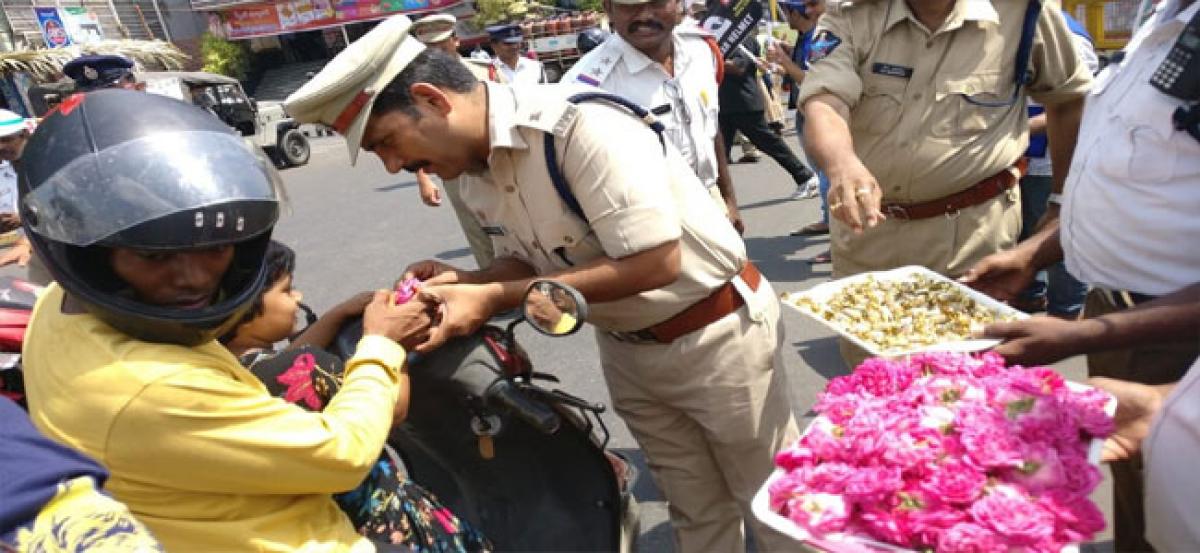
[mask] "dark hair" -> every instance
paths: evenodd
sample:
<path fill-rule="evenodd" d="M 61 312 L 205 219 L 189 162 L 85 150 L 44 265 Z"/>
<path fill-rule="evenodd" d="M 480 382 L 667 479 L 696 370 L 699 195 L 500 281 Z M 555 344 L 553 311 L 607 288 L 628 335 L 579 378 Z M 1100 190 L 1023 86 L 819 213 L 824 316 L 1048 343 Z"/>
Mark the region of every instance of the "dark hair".
<path fill-rule="evenodd" d="M 218 339 L 223 345 L 229 342 L 236 336 L 238 328 L 243 324 L 247 323 L 262 315 L 264 308 L 263 296 L 285 277 L 293 275 L 295 270 L 296 256 L 294 250 L 281 242 L 270 240 L 265 254 L 266 258 L 265 263 L 268 283 L 262 294 L 256 298 L 248 311 L 244 314 L 239 322 L 227 333 Z"/>
<path fill-rule="evenodd" d="M 380 115 L 399 110 L 413 117 L 420 117 L 413 106 L 414 100 L 410 91 L 413 84 L 426 83 L 451 92 L 466 93 L 474 89 L 480 82 L 458 57 L 436 48 L 426 48 L 413 59 L 379 94 L 372 109 L 372 115 Z"/>

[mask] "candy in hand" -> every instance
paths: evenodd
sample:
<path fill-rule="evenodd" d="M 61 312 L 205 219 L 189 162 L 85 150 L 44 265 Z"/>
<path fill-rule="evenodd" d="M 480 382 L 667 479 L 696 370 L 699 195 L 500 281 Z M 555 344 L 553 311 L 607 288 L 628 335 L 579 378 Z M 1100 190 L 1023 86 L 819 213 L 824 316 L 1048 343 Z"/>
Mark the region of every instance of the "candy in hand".
<path fill-rule="evenodd" d="M 394 299 L 396 305 L 404 304 L 414 297 L 419 292 L 422 282 L 420 279 L 414 277 L 405 280 L 396 285 Z"/>

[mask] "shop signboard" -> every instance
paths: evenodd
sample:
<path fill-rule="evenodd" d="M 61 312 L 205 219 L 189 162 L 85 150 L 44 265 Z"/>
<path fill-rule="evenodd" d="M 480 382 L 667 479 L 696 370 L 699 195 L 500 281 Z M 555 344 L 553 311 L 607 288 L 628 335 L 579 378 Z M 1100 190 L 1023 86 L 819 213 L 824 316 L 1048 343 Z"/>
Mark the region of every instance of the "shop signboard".
<path fill-rule="evenodd" d="M 104 39 L 103 34 L 97 14 L 82 7 L 65 7 L 59 9 L 59 15 L 65 26 L 71 41 L 76 44 L 88 44 L 98 42 Z"/>
<path fill-rule="evenodd" d="M 380 19 L 394 14 L 417 11 L 441 10 L 458 4 L 463 0 L 277 0 L 272 3 L 236 6 L 219 12 L 222 33 L 229 39 L 240 39 L 317 29 L 353 22 Z"/>
<path fill-rule="evenodd" d="M 63 48 L 71 45 L 72 43 L 66 27 L 61 17 L 57 8 L 34 8 L 35 12 L 37 16 L 44 40 L 49 48 Z"/>

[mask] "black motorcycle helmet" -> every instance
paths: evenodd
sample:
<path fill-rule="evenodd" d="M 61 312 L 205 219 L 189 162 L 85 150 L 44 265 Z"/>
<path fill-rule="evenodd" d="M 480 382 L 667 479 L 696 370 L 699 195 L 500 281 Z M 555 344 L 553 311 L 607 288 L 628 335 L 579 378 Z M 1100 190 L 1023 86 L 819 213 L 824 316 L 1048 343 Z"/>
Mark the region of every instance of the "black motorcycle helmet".
<path fill-rule="evenodd" d="M 578 34 L 577 41 L 577 48 L 582 56 L 586 54 L 604 42 L 609 36 L 608 32 L 599 27 L 591 27 Z"/>
<path fill-rule="evenodd" d="M 122 332 L 142 340 L 193 346 L 212 340 L 236 324 L 266 286 L 265 253 L 279 210 L 279 175 L 261 152 L 206 111 L 168 97 L 126 90 L 103 90 L 71 96 L 45 118 L 26 146 L 20 165 L 21 218 L 28 238 L 58 283 L 91 313 Z M 234 244 L 234 255 L 212 306 L 190 310 L 152 305 L 134 300 L 127 284 L 111 270 L 111 248 L 172 251 Z"/>

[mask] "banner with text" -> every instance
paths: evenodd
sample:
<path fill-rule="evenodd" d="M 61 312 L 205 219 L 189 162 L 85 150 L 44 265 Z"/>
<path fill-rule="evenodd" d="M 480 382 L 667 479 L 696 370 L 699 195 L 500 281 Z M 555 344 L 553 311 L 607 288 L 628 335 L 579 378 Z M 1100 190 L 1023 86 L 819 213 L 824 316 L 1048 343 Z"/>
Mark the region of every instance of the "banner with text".
<path fill-rule="evenodd" d="M 354 22 L 381 19 L 398 13 L 417 12 L 445 9 L 459 4 L 463 0 L 278 0 L 273 3 L 240 6 L 219 11 L 212 20 L 213 31 L 229 39 L 240 39 L 317 29 Z"/>

